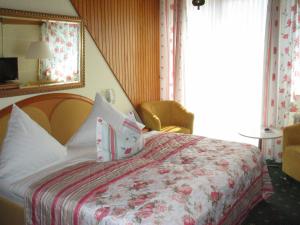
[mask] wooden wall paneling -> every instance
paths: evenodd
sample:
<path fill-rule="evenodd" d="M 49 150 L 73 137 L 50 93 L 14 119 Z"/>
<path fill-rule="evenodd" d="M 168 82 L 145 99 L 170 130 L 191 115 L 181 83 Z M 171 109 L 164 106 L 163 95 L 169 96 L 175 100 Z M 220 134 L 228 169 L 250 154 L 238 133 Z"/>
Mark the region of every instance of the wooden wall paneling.
<path fill-rule="evenodd" d="M 159 61 L 159 0 L 83 0 L 70 0 L 78 13 L 84 20 L 88 30 L 102 54 L 122 87 L 135 107 L 144 101 L 159 100 L 160 96 Z"/>

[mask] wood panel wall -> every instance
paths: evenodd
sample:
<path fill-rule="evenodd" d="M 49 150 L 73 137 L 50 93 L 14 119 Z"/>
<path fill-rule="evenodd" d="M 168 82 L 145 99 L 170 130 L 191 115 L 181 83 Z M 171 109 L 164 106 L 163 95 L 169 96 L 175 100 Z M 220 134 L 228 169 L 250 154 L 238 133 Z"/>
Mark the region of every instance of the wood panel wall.
<path fill-rule="evenodd" d="M 134 106 L 138 105 L 144 101 L 159 100 L 160 96 L 159 61 L 159 0 L 70 0 L 78 13 L 85 21 L 88 30 L 91 34 L 96 44 Z"/>

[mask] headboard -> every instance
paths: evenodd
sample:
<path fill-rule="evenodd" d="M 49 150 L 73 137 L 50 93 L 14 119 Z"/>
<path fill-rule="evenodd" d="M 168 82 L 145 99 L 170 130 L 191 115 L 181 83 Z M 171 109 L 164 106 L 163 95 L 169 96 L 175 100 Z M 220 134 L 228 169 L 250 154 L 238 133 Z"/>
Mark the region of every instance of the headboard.
<path fill-rule="evenodd" d="M 53 94 L 47 94 L 35 96 L 21 101 L 16 103 L 15 104 L 28 114 L 30 117 L 46 130 L 55 138 L 61 143 L 65 144 L 69 139 L 77 130 L 84 121 L 90 112 L 93 104 L 93 101 L 88 98 L 79 95 L 63 93 L 55 93 Z M 9 121 L 12 105 L 0 110 L 0 147 L 6 134 L 8 119 Z"/>

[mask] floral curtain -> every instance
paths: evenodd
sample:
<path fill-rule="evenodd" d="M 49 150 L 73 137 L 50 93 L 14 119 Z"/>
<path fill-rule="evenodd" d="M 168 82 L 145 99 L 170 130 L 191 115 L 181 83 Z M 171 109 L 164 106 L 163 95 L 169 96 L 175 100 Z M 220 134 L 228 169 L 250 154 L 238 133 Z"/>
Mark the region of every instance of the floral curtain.
<path fill-rule="evenodd" d="M 186 26 L 186 0 L 161 0 L 160 3 L 160 48 L 160 83 L 161 99 L 166 100 L 176 100 L 179 102 L 183 103 L 184 99 L 183 85 L 184 85 L 183 75 L 184 67 L 184 38 Z"/>
<path fill-rule="evenodd" d="M 47 22 L 42 25 L 42 39 L 48 43 L 50 51 L 56 56 L 48 59 L 44 59 L 40 61 L 40 80 L 53 80 L 59 82 L 72 82 L 79 81 L 79 48 L 80 26 L 79 24 L 60 22 Z"/>
<path fill-rule="evenodd" d="M 269 0 L 269 15 L 266 45 L 267 49 L 266 54 L 266 63 L 264 81 L 263 117 L 263 126 L 266 127 L 282 128 L 292 123 L 293 121 L 293 115 L 299 111 L 299 102 L 298 97 L 300 93 L 300 53 L 299 49 L 300 37 L 300 20 L 299 1 L 295 0 L 286 1 L 274 0 Z M 280 162 L 282 155 L 282 141 L 278 139 L 273 141 L 265 141 L 263 145 L 263 149 L 266 159 L 271 159 Z"/>

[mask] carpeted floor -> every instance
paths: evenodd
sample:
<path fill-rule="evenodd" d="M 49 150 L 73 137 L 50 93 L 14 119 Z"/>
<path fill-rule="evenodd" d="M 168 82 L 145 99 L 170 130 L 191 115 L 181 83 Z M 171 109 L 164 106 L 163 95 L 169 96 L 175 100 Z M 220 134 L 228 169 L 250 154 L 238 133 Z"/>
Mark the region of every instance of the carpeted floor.
<path fill-rule="evenodd" d="M 272 180 L 273 187 L 275 192 L 271 198 L 258 204 L 251 212 L 245 220 L 242 225 L 300 225 L 300 183 L 285 175 L 281 170 L 281 164 L 275 164 L 268 161 L 268 166 L 270 175 Z"/>

